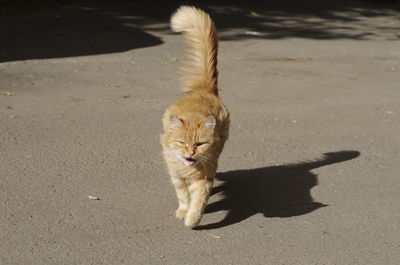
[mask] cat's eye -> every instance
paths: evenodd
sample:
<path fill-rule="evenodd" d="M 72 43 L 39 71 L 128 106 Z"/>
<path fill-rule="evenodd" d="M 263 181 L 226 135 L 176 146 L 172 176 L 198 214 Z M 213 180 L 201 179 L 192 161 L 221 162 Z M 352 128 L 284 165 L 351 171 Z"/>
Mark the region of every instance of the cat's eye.
<path fill-rule="evenodd" d="M 197 146 L 201 146 L 207 143 L 205 142 L 201 142 L 194 144 Z"/>
<path fill-rule="evenodd" d="M 181 141 L 177 141 L 176 143 L 182 146 L 186 145 L 186 143 Z"/>

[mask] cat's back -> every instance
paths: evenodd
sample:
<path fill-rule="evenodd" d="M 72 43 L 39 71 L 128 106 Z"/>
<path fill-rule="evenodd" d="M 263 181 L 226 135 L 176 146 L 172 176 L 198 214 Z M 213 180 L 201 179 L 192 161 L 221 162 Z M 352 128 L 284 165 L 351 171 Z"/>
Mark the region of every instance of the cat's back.
<path fill-rule="evenodd" d="M 191 93 L 184 96 L 168 107 L 165 112 L 165 115 L 173 114 L 179 117 L 185 118 L 186 115 L 188 119 L 193 119 L 198 116 L 200 120 L 201 119 L 213 115 L 218 121 L 222 122 L 229 119 L 229 114 L 221 99 L 217 96 L 213 94 L 209 93 Z"/>

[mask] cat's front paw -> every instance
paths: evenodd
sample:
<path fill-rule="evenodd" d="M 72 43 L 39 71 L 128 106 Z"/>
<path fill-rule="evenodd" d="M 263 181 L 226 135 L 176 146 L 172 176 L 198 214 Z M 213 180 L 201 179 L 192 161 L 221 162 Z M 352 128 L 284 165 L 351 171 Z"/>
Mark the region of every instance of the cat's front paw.
<path fill-rule="evenodd" d="M 180 208 L 176 210 L 175 215 L 176 213 L 176 218 L 179 219 L 185 219 L 185 218 L 187 214 L 187 209 L 182 209 Z"/>
<path fill-rule="evenodd" d="M 190 228 L 196 227 L 200 222 L 202 216 L 199 214 L 188 213 L 185 218 L 185 226 L 189 227 Z"/>

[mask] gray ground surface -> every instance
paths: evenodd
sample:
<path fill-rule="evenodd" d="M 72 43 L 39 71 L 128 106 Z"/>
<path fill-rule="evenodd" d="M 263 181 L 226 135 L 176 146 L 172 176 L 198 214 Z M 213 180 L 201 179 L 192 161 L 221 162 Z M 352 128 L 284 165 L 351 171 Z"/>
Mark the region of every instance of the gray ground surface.
<path fill-rule="evenodd" d="M 399 158 L 400 136 L 400 12 L 391 6 L 370 7 L 364 3 L 353 2 L 324 9 L 317 7 L 304 10 L 287 6 L 205 6 L 215 18 L 221 33 L 219 65 L 221 94 L 232 115 L 231 135 L 221 159 L 215 190 L 199 229 L 191 230 L 175 219 L 176 198 L 162 161 L 159 139 L 162 110 L 179 96 L 178 68 L 183 52 L 182 38 L 168 31 L 167 15 L 150 17 L 151 8 L 107 4 L 92 6 L 88 3 L 31 14 L 6 16 L 1 19 L 0 108 L 0 265 L 35 264 L 358 264 L 400 264 L 400 193 Z M 168 13 L 174 8 L 161 6 L 158 11 Z M 247 35 L 245 31 L 258 32 L 261 36 Z M 87 199 L 89 195 L 101 198 L 97 200 Z"/>

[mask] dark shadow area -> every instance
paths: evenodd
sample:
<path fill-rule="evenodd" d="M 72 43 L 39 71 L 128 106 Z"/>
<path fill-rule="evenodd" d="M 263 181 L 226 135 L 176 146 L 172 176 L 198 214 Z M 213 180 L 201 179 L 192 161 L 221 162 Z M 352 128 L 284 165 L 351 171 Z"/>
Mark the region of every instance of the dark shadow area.
<path fill-rule="evenodd" d="M 149 32 L 158 32 L 171 35 L 169 27 L 169 17 L 177 7 L 184 4 L 197 6 L 206 10 L 214 19 L 222 40 L 238 40 L 255 38 L 270 39 L 297 38 L 320 39 L 344 39 L 367 40 L 371 39 L 396 40 L 400 39 L 400 27 L 398 23 L 400 12 L 399 5 L 391 3 L 345 0 L 328 0 L 324 1 L 308 0 L 299 0 L 229 1 L 225 0 L 207 1 L 187 1 L 169 0 L 159 1 L 103 0 L 94 1 L 90 0 L 0 0 L 0 32 L 1 36 L 0 47 L 0 62 L 30 59 L 53 58 L 121 52 L 133 49 L 154 46 L 162 43 L 161 39 Z"/>
<path fill-rule="evenodd" d="M 325 153 L 322 158 L 313 161 L 309 161 L 293 164 L 246 170 L 239 170 L 222 173 L 217 173 L 216 179 L 223 181 L 223 185 L 213 188 L 213 195 L 221 191 L 225 197 L 221 200 L 206 206 L 205 213 L 210 213 L 223 210 L 228 212 L 224 219 L 216 223 L 200 226 L 196 228 L 198 230 L 219 228 L 240 222 L 256 214 L 261 213 L 266 217 L 289 217 L 303 215 L 328 205 L 314 201 L 310 193 L 311 189 L 318 184 L 317 175 L 312 173 L 311 170 L 324 166 L 342 162 L 356 158 L 361 154 L 357 151 L 338 151 L 340 152 Z"/>
<path fill-rule="evenodd" d="M 124 10 L 113 10 L 119 5 L 110 0 L 110 2 L 83 1 L 78 4 L 69 4 L 46 8 L 43 7 L 44 11 L 36 10 L 31 14 L 21 14 L 12 9 L 16 15 L 6 16 L 0 19 L 0 62 L 8 61 L 32 59 L 56 58 L 113 53 L 162 44 L 161 39 L 144 31 L 138 26 L 146 20 L 146 24 L 154 22 L 148 17 L 140 17 L 141 9 L 134 5 L 127 4 L 118 7 Z M 125 18 L 124 14 L 133 14 Z"/>

